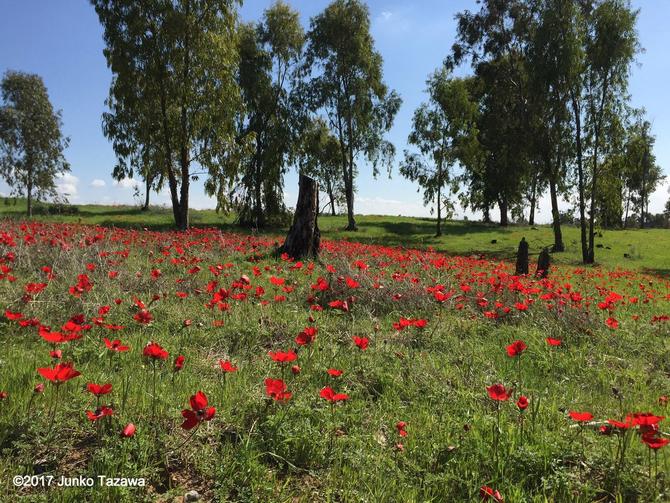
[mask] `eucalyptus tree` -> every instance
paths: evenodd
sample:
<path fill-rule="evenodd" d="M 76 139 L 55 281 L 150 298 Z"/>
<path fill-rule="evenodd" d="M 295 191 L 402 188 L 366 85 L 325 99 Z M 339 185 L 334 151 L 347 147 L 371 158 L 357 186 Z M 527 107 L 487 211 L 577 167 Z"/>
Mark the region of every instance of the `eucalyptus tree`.
<path fill-rule="evenodd" d="M 236 207 L 240 223 L 262 227 L 270 219 L 283 213 L 283 179 L 289 165 L 296 155 L 298 142 L 296 131 L 303 107 L 296 95 L 296 83 L 299 76 L 297 71 L 302 57 L 305 36 L 297 13 L 280 0 L 265 11 L 262 21 L 258 24 L 242 25 L 240 29 L 239 46 L 240 58 L 238 79 L 245 107 L 238 125 L 238 137 L 249 140 L 251 144 L 247 155 L 242 157 L 240 178 L 237 187 Z"/>
<path fill-rule="evenodd" d="M 14 71 L 7 71 L 0 84 L 2 99 L 0 106 L 0 175 L 10 187 L 13 194 L 27 197 L 27 216 L 32 216 L 33 198 L 40 199 L 57 196 L 55 178 L 71 169 L 64 156 L 64 151 L 70 140 L 62 135 L 61 111 L 55 111 L 50 101 L 46 87 L 41 77 L 37 75 Z"/>
<path fill-rule="evenodd" d="M 528 2 L 521 0 L 511 0 L 504 2 L 497 0 L 483 0 L 477 13 L 466 11 L 458 14 L 457 40 L 446 63 L 451 69 L 469 59 L 476 77 L 481 81 L 480 110 L 478 123 L 479 141 L 484 153 L 484 177 L 479 177 L 484 184 L 484 192 L 497 203 L 500 213 L 500 224 L 505 227 L 508 223 L 508 212 L 510 208 L 521 203 L 525 186 L 530 180 L 530 162 L 528 148 L 528 79 L 525 63 L 525 55 L 527 40 L 533 13 Z"/>
<path fill-rule="evenodd" d="M 554 241 L 552 252 L 563 252 L 565 248 L 563 241 L 558 202 L 558 196 L 571 188 L 567 180 L 567 170 L 573 156 L 572 116 L 570 106 L 570 89 L 576 57 L 575 39 L 564 35 L 573 29 L 576 8 L 573 0 L 541 0 L 536 4 L 537 10 L 529 35 L 526 61 L 529 80 L 529 97 L 531 111 L 529 123 L 532 133 L 531 137 L 532 155 L 537 166 L 537 179 L 533 185 L 549 186 Z M 537 193 L 534 189 L 532 194 L 536 197 Z"/>
<path fill-rule="evenodd" d="M 103 130 L 111 140 L 122 170 L 136 170 L 144 176 L 164 177 L 169 188 L 175 224 L 181 230 L 189 227 L 189 191 L 191 180 L 207 173 L 206 190 L 221 201 L 235 176 L 235 163 L 225 162 L 236 153 L 234 118 L 241 105 L 235 74 L 237 63 L 237 0 L 149 0 L 138 2 L 127 0 L 91 0 L 102 25 L 105 44 L 104 54 L 113 75 L 107 105 L 109 109 L 103 116 Z"/>
<path fill-rule="evenodd" d="M 596 203 L 598 199 L 599 179 L 603 151 L 605 148 L 604 133 L 608 125 L 606 121 L 606 111 L 615 115 L 627 98 L 626 92 L 632 62 L 639 49 L 638 35 L 636 29 L 638 11 L 633 11 L 628 0 L 602 0 L 588 15 L 589 31 L 585 41 L 586 75 L 585 94 L 587 125 L 590 146 L 590 201 L 588 243 L 586 262 L 592 264 L 595 260 L 595 233 Z"/>
<path fill-rule="evenodd" d="M 382 57 L 375 49 L 370 30 L 370 15 L 367 6 L 359 0 L 334 0 L 324 11 L 313 18 L 307 36 L 308 41 L 305 65 L 305 95 L 312 111 L 322 113 L 328 121 L 328 126 L 337 137 L 341 154 L 341 179 L 344 186 L 348 220 L 347 230 L 357 230 L 354 214 L 354 186 L 358 170 L 358 164 L 363 158 L 371 164 L 373 175 L 378 176 L 380 166 L 390 169 L 396 149 L 384 136 L 390 129 L 402 101 L 395 91 L 390 91 L 383 80 Z"/>
<path fill-rule="evenodd" d="M 319 117 L 308 120 L 301 134 L 300 152 L 298 156 L 298 164 L 300 172 L 317 180 L 320 186 L 325 192 L 328 198 L 327 205 L 322 206 L 321 211 L 328 206 L 332 217 L 336 215 L 338 207 L 345 202 L 343 181 L 341 175 L 341 169 L 342 163 L 340 146 L 337 138 L 330 130 L 325 120 Z"/>
<path fill-rule="evenodd" d="M 433 203 L 437 213 L 436 236 L 441 236 L 442 209 L 450 209 L 453 205 L 443 193 L 446 186 L 454 184 L 455 180 L 452 176 L 451 169 L 465 153 L 464 149 L 476 134 L 476 124 L 477 104 L 471 100 L 467 86 L 463 79 L 450 78 L 447 69 L 441 69 L 429 77 L 427 84 L 428 103 L 422 103 L 414 113 L 411 132 L 408 138 L 408 144 L 415 147 L 417 151 L 405 150 L 400 170 L 401 174 L 409 180 L 417 182 L 424 192 L 424 202 L 427 206 Z"/>
<path fill-rule="evenodd" d="M 640 218 L 640 227 L 645 228 L 646 218 L 649 213 L 649 195 L 653 193 L 664 178 L 661 167 L 657 164 L 654 149 L 656 139 L 651 130 L 651 123 L 640 114 L 628 128 L 623 161 L 624 165 L 622 171 L 626 174 L 625 186 L 627 194 L 624 228 L 627 226 L 629 204 L 631 200 L 637 207 Z"/>

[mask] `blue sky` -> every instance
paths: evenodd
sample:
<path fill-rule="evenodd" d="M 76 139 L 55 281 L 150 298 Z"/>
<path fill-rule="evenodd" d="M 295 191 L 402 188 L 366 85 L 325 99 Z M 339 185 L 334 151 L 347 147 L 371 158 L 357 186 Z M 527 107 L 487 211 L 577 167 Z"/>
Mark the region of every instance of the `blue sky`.
<path fill-rule="evenodd" d="M 64 131 L 72 140 L 66 156 L 72 167 L 72 173 L 59 180 L 60 190 L 69 194 L 72 203 L 133 203 L 131 183 L 114 183 L 110 175 L 115 159 L 111 146 L 101 132 L 101 116 L 111 77 L 103 56 L 102 31 L 93 8 L 84 0 L 51 1 L 23 0 L 4 3 L 0 26 L 0 73 L 10 69 L 37 73 L 43 77 L 54 106 L 63 111 Z M 399 1 L 375 0 L 368 2 L 372 19 L 372 32 L 378 49 L 383 56 L 386 83 L 402 95 L 403 104 L 389 137 L 395 144 L 399 153 L 404 149 L 413 111 L 425 98 L 423 91 L 428 74 L 440 65 L 454 40 L 455 29 L 454 14 L 465 9 L 478 9 L 474 0 L 443 0 Z M 667 27 L 670 22 L 670 0 L 633 0 L 633 5 L 641 10 L 638 25 L 640 40 L 645 52 L 639 55 L 629 84 L 633 104 L 647 109 L 657 139 L 656 152 L 658 163 L 670 175 L 670 102 L 667 98 L 667 86 L 670 79 Z M 361 165 L 356 206 L 356 213 L 429 216 L 429 209 L 424 207 L 416 186 L 401 178 L 396 164 L 391 180 L 384 175 L 374 181 L 370 169 Z M 307 28 L 310 19 L 327 5 L 328 1 L 294 0 L 289 3 L 301 13 L 303 24 Z M 257 20 L 270 4 L 269 0 L 247 0 L 241 10 L 242 20 Z M 205 196 L 200 183 L 191 188 L 192 207 L 198 208 L 214 207 L 214 203 Z M 669 196 L 667 182 L 651 198 L 650 211 L 660 212 Z M 286 179 L 287 204 L 294 204 L 297 193 L 297 176 L 292 172 Z M 546 222 L 550 218 L 549 204 L 546 197 L 540 204 L 540 220 Z M 169 204 L 167 193 L 151 196 L 156 204 Z M 8 187 L 0 181 L 0 194 L 8 193 Z"/>

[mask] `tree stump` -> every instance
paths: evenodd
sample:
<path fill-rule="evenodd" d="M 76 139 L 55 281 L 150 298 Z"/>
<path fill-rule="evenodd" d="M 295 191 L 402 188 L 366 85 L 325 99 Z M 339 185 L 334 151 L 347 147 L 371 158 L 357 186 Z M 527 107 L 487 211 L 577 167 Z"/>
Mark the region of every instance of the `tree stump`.
<path fill-rule="evenodd" d="M 307 176 L 301 174 L 299 178 L 299 193 L 294 216 L 293 223 L 287 235 L 285 242 L 278 250 L 279 254 L 287 253 L 292 259 L 297 259 L 310 256 L 314 257 L 318 255 L 320 244 L 320 233 L 317 220 L 319 210 L 318 201 L 318 185 L 315 180 Z"/>
<path fill-rule="evenodd" d="M 519 244 L 516 261 L 516 275 L 523 275 L 528 274 L 529 270 L 529 246 L 524 236 Z"/>
<path fill-rule="evenodd" d="M 544 278 L 548 277 L 550 266 L 550 255 L 548 250 L 549 249 L 545 247 L 541 252 L 538 257 L 537 267 L 536 272 L 536 277 L 540 278 Z"/>

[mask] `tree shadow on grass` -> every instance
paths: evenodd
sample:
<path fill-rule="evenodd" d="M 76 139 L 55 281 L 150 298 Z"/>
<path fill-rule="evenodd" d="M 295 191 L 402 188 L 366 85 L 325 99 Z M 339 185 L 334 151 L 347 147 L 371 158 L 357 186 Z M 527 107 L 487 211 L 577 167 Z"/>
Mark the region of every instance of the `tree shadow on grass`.
<path fill-rule="evenodd" d="M 646 274 L 660 277 L 664 279 L 670 279 L 670 268 L 646 268 L 646 267 L 642 269 L 642 273 Z"/>

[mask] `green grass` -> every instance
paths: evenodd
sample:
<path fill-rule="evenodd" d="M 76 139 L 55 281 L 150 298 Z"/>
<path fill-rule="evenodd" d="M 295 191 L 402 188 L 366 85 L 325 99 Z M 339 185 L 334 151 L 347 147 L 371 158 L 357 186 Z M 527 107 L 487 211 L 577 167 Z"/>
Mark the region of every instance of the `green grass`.
<path fill-rule="evenodd" d="M 513 260 L 520 240 L 524 236 L 529 243 L 531 255 L 537 255 L 542 248 L 553 244 L 553 231 L 549 225 L 526 226 L 513 224 L 504 229 L 498 225 L 464 221 L 448 221 L 443 224 L 443 236 L 435 238 L 435 220 L 430 218 L 361 215 L 356 217 L 360 229 L 356 232 L 345 232 L 346 216 L 323 216 L 319 217 L 319 226 L 325 239 L 341 239 L 387 246 L 401 246 L 425 249 L 429 247 L 450 255 L 482 254 L 489 258 Z M 600 230 L 596 240 L 596 263 L 605 267 L 639 270 L 670 277 L 670 265 L 667 260 L 670 243 L 670 230 L 663 229 Z M 160 230 L 174 229 L 171 209 L 154 207 L 145 213 L 135 206 L 78 205 L 79 214 L 69 216 L 35 216 L 38 220 Z M 210 210 L 191 210 L 190 215 L 192 226 L 214 227 L 233 232 L 249 232 L 234 224 L 234 215 L 226 215 Z M 565 225 L 563 229 L 566 252 L 552 255 L 554 263 L 576 265 L 581 264 L 581 247 L 578 227 Z M 25 203 L 20 199 L 16 205 L 0 205 L 0 217 L 24 219 Z M 281 236 L 288 229 L 265 229 L 262 233 Z"/>
<path fill-rule="evenodd" d="M 404 501 L 477 501 L 482 484 L 499 489 L 507 502 L 667 501 L 670 496 L 669 446 L 659 452 L 658 470 L 636 431 L 603 437 L 596 429 L 608 418 L 621 420 L 628 412 L 647 411 L 669 415 L 657 399 L 670 393 L 670 322 L 651 323 L 652 317 L 669 313 L 668 282 L 638 273 L 591 269 L 580 275 L 572 266 L 558 266 L 548 282 L 512 279 L 509 265 L 340 243 L 327 244 L 320 261 L 297 268 L 268 254 L 274 241 L 208 232 L 193 235 L 52 225 L 29 227 L 7 222 L 2 231 L 15 239 L 0 245 L 4 268 L 0 282 L 0 306 L 56 329 L 79 312 L 91 323 L 103 305 L 111 306 L 104 322 L 126 327 L 116 333 L 96 324 L 80 339 L 57 346 L 82 375 L 62 385 L 58 396 L 50 383 L 40 395 L 32 390 L 42 379 L 35 369 L 52 365 L 49 345 L 32 329 L 0 317 L 0 390 L 9 394 L 0 404 L 0 478 L 6 498 L 38 502 L 121 501 L 175 501 L 194 488 L 208 501 Z M 16 475 L 145 477 L 147 489 L 104 488 L 14 487 L 11 477 Z M 429 223 L 421 219 L 361 218 L 359 237 L 388 244 L 436 246 L 409 238 L 419 229 L 429 240 Z M 217 414 L 190 435 L 179 427 L 190 395 L 203 390 Z M 295 335 L 310 324 L 319 328 L 314 344 L 298 350 L 299 375 L 271 361 L 267 352 L 295 348 Z M 113 407 L 115 415 L 91 424 L 84 412 L 95 408 L 95 399 L 84 388 L 88 382 L 113 384 L 113 391 L 102 400 Z M 275 403 L 264 395 L 263 379 L 284 377 L 293 396 L 287 403 Z M 157 364 L 155 396 L 153 365 L 142 358 L 142 347 L 153 339 L 171 354 L 168 360 Z M 465 230 L 478 227 L 455 222 L 440 243 L 471 250 Z M 501 404 L 500 415 L 484 389 L 495 382 L 515 389 L 511 400 Z M 246 299 L 225 298 L 229 309 L 205 308 L 217 288 L 248 294 Z M 569 410 L 591 411 L 598 422 L 581 430 L 566 416 Z M 42 292 L 26 299 L 26 284 L 45 281 L 44 265 L 52 266 L 55 275 Z M 318 394 L 327 384 L 350 399 L 331 408 Z M 135 297 L 147 303 L 154 321 L 146 326 L 135 321 Z M 132 350 L 110 356 L 101 338 L 121 338 Z M 85 272 L 94 286 L 77 298 L 67 291 Z M 508 357 L 504 347 L 519 338 L 529 346 L 520 360 Z M 427 328 L 393 329 L 402 316 L 427 319 Z M 484 244 L 483 235 L 512 239 L 517 231 L 482 227 L 477 242 Z M 440 305 L 425 289 L 440 284 L 454 296 Z M 607 311 L 595 307 L 611 290 L 625 296 Z M 355 296 L 348 313 L 327 307 L 328 301 Z M 342 219 L 323 219 L 327 237 L 338 237 Z M 224 377 L 216 362 L 229 358 L 240 370 Z M 530 398 L 530 408 L 521 414 L 513 403 L 521 393 Z M 352 342 L 353 335 L 370 337 L 370 348 L 361 352 Z M 138 427 L 134 438 L 120 438 L 119 432 L 130 421 Z M 171 362 L 181 353 L 187 358 L 184 369 L 174 374 Z M 106 210 L 96 208 L 84 219 L 106 221 Z M 315 294 L 324 311 L 310 310 L 307 299 Z M 407 421 L 408 437 L 397 436 L 396 422 Z M 312 288 L 322 276 L 331 288 L 321 293 Z M 612 315 L 621 323 L 616 331 L 607 327 L 604 320 Z M 586 300 L 568 300 L 566 283 Z M 353 290 L 338 278 L 349 276 L 361 284 Z M 561 348 L 548 347 L 545 337 L 561 338 Z M 289 292 L 272 283 L 271 276 L 284 278 Z M 329 378 L 327 368 L 345 370 L 340 379 Z M 624 439 L 627 447 L 623 465 L 616 456 Z M 265 289 L 266 306 L 255 296 L 258 285 Z M 557 298 L 575 306 L 556 311 Z M 470 285 L 472 290 L 459 300 L 461 285 Z M 514 306 L 532 299 L 526 312 Z M 153 211 L 142 223 L 162 217 Z M 484 315 L 492 310 L 501 314 L 496 320 Z M 208 269 L 221 263 L 218 277 Z M 237 280 L 247 275 L 250 289 Z"/>

